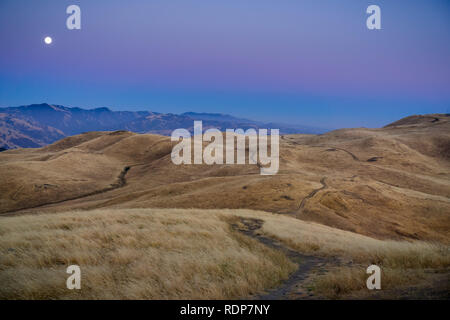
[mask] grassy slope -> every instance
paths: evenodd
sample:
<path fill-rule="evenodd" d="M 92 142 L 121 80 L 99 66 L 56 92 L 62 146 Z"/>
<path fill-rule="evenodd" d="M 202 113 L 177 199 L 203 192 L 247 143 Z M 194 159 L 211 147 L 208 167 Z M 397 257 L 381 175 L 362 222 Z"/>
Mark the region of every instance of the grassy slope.
<path fill-rule="evenodd" d="M 267 248 L 257 242 L 231 230 L 218 212 L 204 212 L 197 210 L 176 210 L 135 209 L 131 210 L 101 210 L 89 212 L 72 212 L 50 215 L 4 218 L 0 226 L 0 283 L 0 299 L 6 299 L 175 299 L 220 299 L 247 296 L 277 284 L 295 269 L 295 265 L 282 254 Z M 71 291 L 66 288 L 65 281 L 68 276 L 65 272 L 67 265 L 78 264 L 82 272 L 82 291 Z"/>
<path fill-rule="evenodd" d="M 407 275 L 413 272 L 422 274 L 424 268 L 444 269 L 450 266 L 449 251 L 440 246 L 419 242 L 409 243 L 377 240 L 361 235 L 270 213 L 246 210 L 152 209 L 104 209 L 100 210 L 2 218 L 0 226 L 0 283 L 0 298 L 63 299 L 81 298 L 94 299 L 116 298 L 157 299 L 174 299 L 178 298 L 199 299 L 244 298 L 276 285 L 296 268 L 284 255 L 230 229 L 228 221 L 235 216 L 262 219 L 264 223 L 261 233 L 280 240 L 298 251 L 318 254 L 326 257 L 337 256 L 347 261 L 354 261 L 354 266 L 361 275 L 369 264 L 374 263 L 390 270 L 383 279 L 383 285 L 406 283 L 411 280 L 401 276 L 396 278 L 392 275 L 402 272 Z M 336 281 L 340 286 L 351 287 L 340 293 L 348 293 L 365 285 L 365 276 L 348 279 L 319 279 L 316 284 L 318 292 L 330 297 L 335 295 Z M 65 270 L 69 264 L 79 264 L 82 271 L 82 291 L 70 291 L 65 288 L 66 275 Z M 335 277 L 341 273 L 332 273 Z"/>

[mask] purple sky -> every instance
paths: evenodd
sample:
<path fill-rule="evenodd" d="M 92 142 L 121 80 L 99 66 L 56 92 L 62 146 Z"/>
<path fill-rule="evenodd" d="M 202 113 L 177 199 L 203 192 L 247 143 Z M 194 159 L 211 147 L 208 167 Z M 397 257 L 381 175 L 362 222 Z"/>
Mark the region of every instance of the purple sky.
<path fill-rule="evenodd" d="M 89 108 L 103 106 L 118 110 L 149 110 L 175 113 L 188 111 L 219 112 L 261 120 L 278 121 L 329 127 L 358 126 L 380 126 L 404 116 L 416 113 L 450 112 L 450 1 L 440 0 L 419 1 L 309 0 L 146 0 L 46 1 L 0 0 L 0 106 L 12 106 L 44 102 Z M 369 4 L 378 4 L 382 11 L 382 30 L 371 31 L 366 28 L 366 9 Z M 80 5 L 82 12 L 82 30 L 67 30 L 65 9 L 70 4 Z M 54 41 L 49 47 L 42 41 L 48 34 Z"/>

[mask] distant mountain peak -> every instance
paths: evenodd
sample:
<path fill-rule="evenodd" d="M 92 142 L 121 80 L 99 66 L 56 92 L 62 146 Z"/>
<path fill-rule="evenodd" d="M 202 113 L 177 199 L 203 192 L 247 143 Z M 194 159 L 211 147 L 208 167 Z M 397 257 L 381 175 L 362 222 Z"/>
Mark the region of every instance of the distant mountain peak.
<path fill-rule="evenodd" d="M 93 111 L 100 112 L 112 112 L 109 108 L 105 107 L 100 107 L 92 109 Z"/>
<path fill-rule="evenodd" d="M 202 115 L 215 116 L 225 116 L 232 117 L 232 116 L 220 113 L 211 113 L 199 112 L 201 113 L 197 112 L 186 112 L 181 115 L 186 115 L 191 116 L 189 115 L 198 116 L 196 115 L 200 116 Z"/>
<path fill-rule="evenodd" d="M 17 108 L 21 108 L 44 109 L 54 108 L 53 106 L 47 103 L 42 103 L 38 104 L 32 104 L 30 105 L 17 107 Z"/>
<path fill-rule="evenodd" d="M 239 118 L 226 114 L 218 113 L 208 113 L 202 112 L 204 113 L 192 112 L 185 112 L 180 115 L 187 116 L 196 120 L 205 120 L 226 121 L 236 121 L 255 122 L 257 121 L 252 121 L 247 119 Z"/>

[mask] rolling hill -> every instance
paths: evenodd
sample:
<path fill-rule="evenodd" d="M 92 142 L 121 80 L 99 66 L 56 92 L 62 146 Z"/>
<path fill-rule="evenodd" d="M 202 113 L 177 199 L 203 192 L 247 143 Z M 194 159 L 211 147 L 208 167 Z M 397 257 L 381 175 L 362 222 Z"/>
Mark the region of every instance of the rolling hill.
<path fill-rule="evenodd" d="M 411 239 L 448 241 L 450 220 L 450 167 L 449 163 L 450 121 L 449 115 L 435 115 L 403 120 L 380 129 L 341 129 L 321 135 L 283 135 L 280 142 L 280 172 L 273 176 L 260 176 L 258 165 L 174 165 L 169 158 L 173 144 L 168 137 L 149 134 L 137 134 L 125 131 L 91 132 L 66 138 L 43 148 L 10 150 L 0 153 L 0 174 L 5 182 L 1 184 L 0 211 L 8 215 L 27 212 L 52 212 L 73 209 L 118 208 L 192 208 L 215 209 L 219 208 L 263 210 L 293 216 L 304 221 L 311 221 L 381 239 Z"/>

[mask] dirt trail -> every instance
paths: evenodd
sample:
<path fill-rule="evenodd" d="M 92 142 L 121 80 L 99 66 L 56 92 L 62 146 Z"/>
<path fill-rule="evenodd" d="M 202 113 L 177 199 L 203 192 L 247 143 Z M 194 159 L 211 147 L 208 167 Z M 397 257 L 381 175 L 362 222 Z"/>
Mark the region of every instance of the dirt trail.
<path fill-rule="evenodd" d="M 252 297 L 253 299 L 262 300 L 281 300 L 312 299 L 318 299 L 319 297 L 313 295 L 305 286 L 305 282 L 313 271 L 323 272 L 326 264 L 333 262 L 333 258 L 324 258 L 306 255 L 300 253 L 290 249 L 281 243 L 272 239 L 259 234 L 257 232 L 262 226 L 264 222 L 263 220 L 247 218 L 241 218 L 240 221 L 246 228 L 240 228 L 235 224 L 232 225 L 233 228 L 246 235 L 257 240 L 266 246 L 282 252 L 292 261 L 298 265 L 298 269 L 289 276 L 290 277 L 278 287 L 270 290 L 265 293 Z"/>
<path fill-rule="evenodd" d="M 301 213 L 305 205 L 307 200 L 315 196 L 317 192 L 318 192 L 328 187 L 326 183 L 326 178 L 328 177 L 323 177 L 320 181 L 320 182 L 322 185 L 322 187 L 315 189 L 309 194 L 304 198 L 302 200 L 297 210 L 297 214 Z"/>
<path fill-rule="evenodd" d="M 281 139 L 286 141 L 287 142 L 292 144 L 295 145 L 310 147 L 323 148 L 327 148 L 326 152 L 327 151 L 340 151 L 344 152 L 348 154 L 356 161 L 361 161 L 355 154 L 348 150 L 343 148 L 333 146 L 319 145 L 312 145 L 304 144 L 294 141 L 288 140 L 284 137 L 286 136 L 281 136 Z"/>
<path fill-rule="evenodd" d="M 353 159 L 353 160 L 357 161 L 361 161 L 356 155 L 349 151 L 345 149 L 332 146 L 333 147 L 328 147 L 331 148 L 327 150 L 333 151 L 338 150 L 338 151 L 342 151 L 350 155 Z M 317 147 L 327 147 L 325 146 L 314 146 Z"/>
<path fill-rule="evenodd" d="M 60 200 L 41 204 L 34 206 L 18 209 L 0 213 L 0 216 L 4 216 L 25 210 L 32 209 L 40 208 L 49 205 L 60 204 L 65 202 L 79 199 L 108 192 L 125 186 L 127 182 L 126 181 L 126 175 L 132 167 L 138 166 L 143 164 L 136 164 L 130 165 L 124 167 L 117 177 L 116 182 L 112 184 L 108 187 L 98 190 L 97 190 L 81 195 Z"/>

